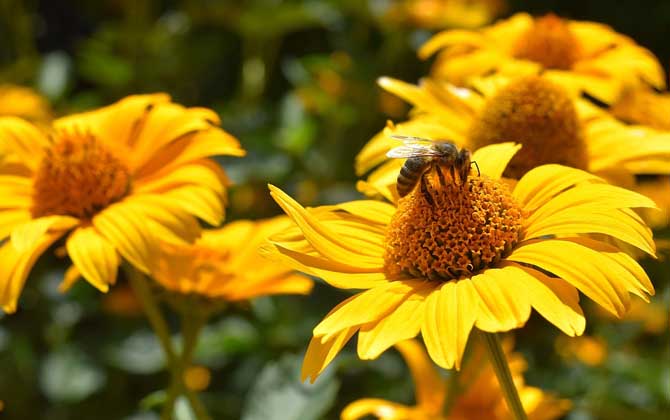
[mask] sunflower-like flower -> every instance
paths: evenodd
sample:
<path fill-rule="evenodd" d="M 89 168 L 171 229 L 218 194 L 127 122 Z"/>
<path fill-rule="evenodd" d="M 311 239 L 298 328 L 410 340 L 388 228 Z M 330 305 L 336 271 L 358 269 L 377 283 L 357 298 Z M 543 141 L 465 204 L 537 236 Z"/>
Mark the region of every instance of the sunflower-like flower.
<path fill-rule="evenodd" d="M 413 25 L 428 29 L 459 28 L 477 28 L 490 22 L 506 7 L 504 0 L 404 0 L 392 4 L 388 12 L 388 19 L 399 21 L 407 21 Z"/>
<path fill-rule="evenodd" d="M 0 85 L 0 116 L 13 116 L 20 117 L 35 122 L 48 122 L 52 116 L 52 111 L 46 99 L 32 89 L 21 86 L 6 84 Z"/>
<path fill-rule="evenodd" d="M 606 103 L 614 103 L 624 90 L 648 84 L 656 88 L 664 88 L 665 76 L 662 66 L 650 51 L 638 45 L 630 38 L 616 32 L 608 26 L 594 22 L 566 20 L 552 14 L 536 18 L 524 13 L 518 13 L 512 17 L 476 31 L 452 30 L 441 32 L 428 41 L 418 52 L 421 57 L 426 58 L 440 51 L 432 70 L 433 77 L 461 85 L 465 85 L 470 77 L 496 73 L 512 76 L 542 73 L 548 77 L 580 92 L 585 92 Z"/>
<path fill-rule="evenodd" d="M 289 226 L 290 222 L 286 216 L 258 221 L 241 220 L 226 224 L 223 228 L 203 231 L 201 236 L 192 244 L 178 244 L 162 242 L 160 255 L 152 262 L 151 273 L 153 278 L 166 289 L 181 294 L 193 294 L 216 300 L 237 301 L 265 295 L 284 294 L 309 294 L 313 285 L 312 279 L 295 272 L 286 265 L 263 258 L 258 252 L 259 245 L 270 235 Z"/>
<path fill-rule="evenodd" d="M 118 266 L 122 258 L 141 271 L 147 272 L 158 239 L 190 241 L 199 236 L 198 218 L 217 226 L 223 218 L 226 177 L 219 165 L 208 157 L 215 155 L 244 155 L 237 141 L 218 127 L 219 119 L 213 111 L 202 108 L 187 108 L 171 102 L 166 94 L 131 96 L 104 108 L 56 120 L 48 133 L 24 120 L 10 117 L 0 118 L 0 230 L 0 239 L 5 239 L 0 248 L 0 303 L 6 312 L 15 311 L 18 298 L 32 267 L 41 254 L 66 233 L 65 249 L 73 264 L 66 274 L 63 289 L 81 276 L 98 289 L 105 292 L 115 281 Z"/>
<path fill-rule="evenodd" d="M 500 178 L 518 147 L 509 143 L 484 147 L 473 154 L 482 175 L 438 183 L 433 172 L 425 189 L 417 188 L 395 205 L 380 201 L 361 200 L 307 210 L 275 186 L 270 187 L 273 198 L 293 220 L 296 226 L 272 237 L 263 252 L 302 271 L 320 277 L 335 288 L 364 290 L 338 304 L 315 329 L 303 363 L 303 378 L 315 378 L 357 331 L 359 358 L 372 360 L 391 345 L 421 333 L 431 358 L 443 368 L 459 367 L 463 350 L 473 327 L 490 333 L 523 327 L 533 309 L 569 336 L 582 335 L 586 322 L 580 306 L 578 290 L 620 318 L 626 311 L 632 293 L 646 299 L 655 292 L 649 278 L 635 260 L 605 238 L 614 237 L 654 256 L 653 235 L 631 208 L 655 206 L 647 197 L 604 182 L 601 178 L 581 170 L 558 165 L 544 165 L 530 171 L 517 182 L 512 192 Z"/>
<path fill-rule="evenodd" d="M 414 105 L 411 119 L 381 132 L 365 146 L 356 158 L 356 170 L 361 175 L 383 162 L 360 187 L 363 192 L 382 191 L 387 198 L 393 199 L 396 178 L 403 161 L 398 159 L 387 160 L 386 153 L 400 143 L 388 135 L 412 133 L 417 136 L 435 139 L 449 139 L 459 146 L 474 149 L 495 143 L 514 141 L 521 143 L 524 148 L 512 159 L 505 172 L 505 176 L 517 179 L 531 169 L 542 164 L 557 163 L 588 171 L 605 178 L 608 182 L 628 188 L 636 186 L 635 175 L 670 174 L 670 132 L 639 125 L 625 124 L 585 100 L 573 96 L 559 85 L 542 76 L 525 76 L 520 78 L 492 77 L 473 80 L 473 88 L 457 88 L 450 84 L 426 79 L 418 86 L 387 78 L 380 79 L 381 86 Z M 373 190 L 368 184 L 374 184 Z"/>
<path fill-rule="evenodd" d="M 445 381 L 438 373 L 422 346 L 416 340 L 407 340 L 395 344 L 395 348 L 399 351 L 407 364 L 415 384 L 416 405 L 410 407 L 397 403 L 379 399 L 362 399 L 351 403 L 342 411 L 341 420 L 358 420 L 370 414 L 382 420 L 468 420 L 473 419 L 506 420 L 513 418 L 509 412 L 492 366 L 488 363 L 482 348 L 478 347 L 460 374 L 454 388 L 450 389 Z M 569 400 L 560 399 L 537 388 L 525 385 L 523 373 L 526 369 L 526 363 L 522 355 L 512 352 L 512 346 L 506 343 L 504 351 L 525 412 L 530 420 L 550 420 L 558 418 L 565 414 L 572 406 Z M 447 415 L 444 414 L 448 393 L 463 392 L 454 396 Z"/>

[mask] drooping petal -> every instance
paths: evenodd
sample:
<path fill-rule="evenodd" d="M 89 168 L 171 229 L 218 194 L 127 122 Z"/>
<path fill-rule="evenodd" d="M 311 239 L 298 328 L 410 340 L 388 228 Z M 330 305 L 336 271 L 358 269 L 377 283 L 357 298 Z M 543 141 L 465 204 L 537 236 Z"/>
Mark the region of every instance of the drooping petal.
<path fill-rule="evenodd" d="M 140 270 L 146 273 L 150 271 L 150 262 L 152 258 L 156 253 L 156 245 L 148 226 L 143 220 L 139 219 L 134 211 L 132 206 L 124 202 L 120 202 L 110 206 L 95 216 L 92 221 L 93 225 L 100 234 L 109 241 L 119 253 L 123 257 Z"/>
<path fill-rule="evenodd" d="M 69 236 L 66 242 L 66 249 L 74 265 L 82 276 L 90 283 L 99 290 L 103 292 L 107 292 L 110 285 L 115 283 L 119 263 L 120 263 L 118 255 L 114 247 L 103 237 L 99 234 L 93 226 L 87 226 L 75 229 Z"/>
<path fill-rule="evenodd" d="M 630 299 L 624 278 L 632 275 L 620 265 L 613 264 L 611 260 L 597 251 L 574 242 L 562 239 L 552 239 L 526 243 L 513 250 L 507 259 L 513 261 L 530 264 L 555 275 L 565 280 L 610 312 L 619 317 L 623 316 L 630 303 Z"/>
<path fill-rule="evenodd" d="M 19 251 L 10 241 L 6 241 L 4 244 L 0 245 L 0 305 L 5 312 L 12 313 L 16 311 L 18 299 L 30 271 L 41 254 L 58 239 L 62 236 L 63 231 L 57 231 L 53 232 L 47 232 L 35 241 L 31 242 L 29 247 Z"/>
<path fill-rule="evenodd" d="M 432 360 L 445 369 L 460 368 L 461 358 L 471 330 L 476 319 L 477 309 L 477 299 L 470 281 L 466 279 L 456 282 L 450 282 L 446 283 L 429 295 L 426 301 L 424 318 L 421 329 L 423 338 Z"/>
<path fill-rule="evenodd" d="M 358 326 L 379 320 L 389 314 L 411 295 L 425 287 L 424 281 L 396 281 L 382 285 L 350 297 L 332 311 L 314 328 L 313 333 L 316 337 L 328 337 L 338 332 L 350 327 Z"/>
<path fill-rule="evenodd" d="M 304 381 L 309 378 L 311 383 L 314 383 L 318 376 L 335 357 L 344 346 L 355 333 L 358 327 L 352 327 L 343 330 L 333 335 L 327 340 L 322 342 L 321 337 L 313 337 L 310 342 L 304 358 L 301 373 L 301 380 Z"/>
<path fill-rule="evenodd" d="M 518 284 L 512 273 L 504 269 L 489 269 L 478 275 L 474 276 L 470 280 L 479 298 L 479 303 L 475 325 L 481 330 L 491 332 L 507 331 L 524 325 L 530 316 L 531 304 L 527 295 L 519 291 L 524 290 L 514 286 Z"/>
<path fill-rule="evenodd" d="M 570 336 L 582 335 L 585 328 L 585 318 L 579 303 L 579 295 L 576 288 L 560 278 L 553 278 L 531 268 L 511 263 L 502 269 L 508 274 L 509 288 L 518 293 L 522 292 L 536 311 L 566 334 Z"/>
<path fill-rule="evenodd" d="M 18 226 L 23 224 L 29 221 L 32 217 L 29 211 L 25 209 L 14 209 L 10 210 L 0 210 L 0 240 L 4 239 Z"/>
<path fill-rule="evenodd" d="M 471 161 L 475 162 L 481 173 L 493 179 L 500 179 L 509 162 L 523 145 L 510 142 L 494 144 L 477 149 L 472 155 Z"/>
<path fill-rule="evenodd" d="M 426 283 L 390 313 L 381 319 L 361 326 L 358 337 L 358 354 L 360 358 L 369 360 L 377 358 L 380 354 L 396 343 L 417 336 L 420 330 L 424 312 L 425 297 L 435 286 Z"/>
<path fill-rule="evenodd" d="M 209 224 L 217 227 L 221 222 L 224 216 L 224 197 L 210 188 L 199 185 L 192 185 L 174 189 L 164 193 L 163 197 L 173 202 L 173 206 L 189 213 L 203 220 Z"/>

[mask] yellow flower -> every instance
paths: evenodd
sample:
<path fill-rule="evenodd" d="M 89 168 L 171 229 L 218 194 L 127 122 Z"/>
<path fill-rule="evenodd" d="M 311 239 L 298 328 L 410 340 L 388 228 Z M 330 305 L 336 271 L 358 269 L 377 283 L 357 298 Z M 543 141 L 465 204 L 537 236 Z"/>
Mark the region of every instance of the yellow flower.
<path fill-rule="evenodd" d="M 631 292 L 645 299 L 655 291 L 644 270 L 617 246 L 586 236 L 590 234 L 616 238 L 654 256 L 654 244 L 650 231 L 630 208 L 654 207 L 652 200 L 633 192 L 606 184 L 601 178 L 580 170 L 557 165 L 543 165 L 528 172 L 511 191 L 499 179 L 518 147 L 510 143 L 484 147 L 473 154 L 483 176 L 472 175 L 465 180 L 441 183 L 431 177 L 426 194 L 418 187 L 395 205 L 379 201 L 361 200 L 306 210 L 278 188 L 270 186 L 273 197 L 297 225 L 272 237 L 263 249 L 268 256 L 284 261 L 297 269 L 319 277 L 335 287 L 345 289 L 365 289 L 336 306 L 315 329 L 303 365 L 303 377 L 316 377 L 354 334 L 358 333 L 358 356 L 363 359 L 373 359 L 390 346 L 421 333 L 432 359 L 443 368 L 459 367 L 462 353 L 472 328 L 490 332 L 505 331 L 524 326 L 532 308 L 569 336 L 582 335 L 586 322 L 578 302 L 578 290 L 620 318 L 629 306 Z"/>
<path fill-rule="evenodd" d="M 381 86 L 414 105 L 411 120 L 388 128 L 373 138 L 356 157 L 356 170 L 360 175 L 379 164 L 385 163 L 369 176 L 368 183 L 374 185 L 373 190 L 365 183 L 360 183 L 361 191 L 368 193 L 380 189 L 388 199 L 393 199 L 395 181 L 403 162 L 398 159 L 387 160 L 386 153 L 400 144 L 397 140 L 390 138 L 389 134 L 412 134 L 433 139 L 449 139 L 458 145 L 473 150 L 495 142 L 514 141 L 524 146 L 507 167 L 505 176 L 517 179 L 532 168 L 543 164 L 556 163 L 583 169 L 605 178 L 608 182 L 630 188 L 635 186 L 635 174 L 670 174 L 670 132 L 643 126 L 625 124 L 586 101 L 572 96 L 558 85 L 545 78 L 537 76 L 527 76 L 510 80 L 503 77 L 492 77 L 473 80 L 473 89 L 459 88 L 426 78 L 419 87 L 386 77 L 379 80 Z"/>
<path fill-rule="evenodd" d="M 492 366 L 486 360 L 482 351 L 476 351 L 459 375 L 456 389 L 450 390 L 433 365 L 421 345 L 416 340 L 407 340 L 395 344 L 396 349 L 400 352 L 407 364 L 415 384 L 417 405 L 410 407 L 380 399 L 361 399 L 350 404 L 342 411 L 341 420 L 356 420 L 370 414 L 382 420 L 469 420 L 475 419 L 507 420 L 512 418 L 508 410 Z M 552 420 L 565 414 L 571 407 L 570 401 L 558 399 L 536 387 L 525 386 L 523 375 L 527 365 L 520 354 L 511 352 L 511 345 L 505 345 L 504 348 L 512 376 L 524 408 L 530 420 Z M 465 391 L 455 396 L 447 416 L 443 415 L 448 393 Z"/>
<path fill-rule="evenodd" d="M 649 84 L 657 88 L 665 88 L 665 76 L 661 65 L 651 52 L 635 43 L 631 38 L 616 32 L 606 25 L 593 22 L 565 20 L 553 14 L 535 18 L 525 13 L 518 14 L 477 31 L 453 30 L 445 31 L 434 36 L 418 52 L 425 59 L 440 50 L 432 71 L 433 77 L 464 86 L 470 77 L 496 73 L 512 76 L 543 73 L 547 77 L 575 90 L 587 93 L 607 103 L 614 103 L 625 89 Z"/>
<path fill-rule="evenodd" d="M 295 272 L 287 265 L 264 259 L 258 252 L 259 245 L 270 235 L 290 225 L 290 221 L 285 216 L 259 221 L 235 221 L 219 229 L 203 231 L 202 236 L 193 244 L 180 244 L 162 243 L 161 252 L 152 264 L 152 274 L 154 279 L 168 290 L 183 294 L 196 294 L 215 299 L 222 299 L 230 301 L 244 300 L 263 295 L 282 294 L 308 294 L 311 290 L 313 283 L 309 278 Z"/>
<path fill-rule="evenodd" d="M 394 20 L 407 21 L 416 26 L 429 29 L 442 29 L 447 27 L 470 28 L 476 28 L 491 22 L 505 7 L 505 0 L 404 0 L 393 4 L 389 11 L 389 17 Z"/>
<path fill-rule="evenodd" d="M 48 103 L 41 95 L 29 88 L 21 86 L 4 84 L 0 86 L 0 116 L 13 116 L 20 117 L 35 122 L 48 122 L 51 118 L 52 112 Z"/>
<path fill-rule="evenodd" d="M 589 366 L 599 366 L 606 360 L 608 351 L 606 342 L 601 338 L 589 336 L 575 337 L 558 336 L 556 340 L 555 346 L 557 353 L 566 359 L 576 359 Z M 644 304 L 644 302 L 638 299 L 634 300 Z"/>
<path fill-rule="evenodd" d="M 62 288 L 68 288 L 80 275 L 99 290 L 106 291 L 115 280 L 121 257 L 140 270 L 147 272 L 157 239 L 191 240 L 199 235 L 198 217 L 211 224 L 218 225 L 223 217 L 226 177 L 222 169 L 209 157 L 213 155 L 244 155 L 237 141 L 218 127 L 219 119 L 213 111 L 202 108 L 187 108 L 171 102 L 166 94 L 131 96 L 104 108 L 56 120 L 48 134 L 20 118 L 6 117 L 0 119 L 0 190 L 0 240 L 9 237 L 0 247 L 0 304 L 7 313 L 15 311 L 18 297 L 34 263 L 45 250 L 66 234 L 65 249 L 73 264 L 66 274 Z"/>
<path fill-rule="evenodd" d="M 670 93 L 666 92 L 662 93 L 658 93 L 647 87 L 642 87 L 635 89 L 629 89 L 624 92 L 617 102 L 613 104 L 610 110 L 612 114 L 621 120 L 633 124 L 639 124 L 649 126 L 661 130 L 670 130 Z"/>

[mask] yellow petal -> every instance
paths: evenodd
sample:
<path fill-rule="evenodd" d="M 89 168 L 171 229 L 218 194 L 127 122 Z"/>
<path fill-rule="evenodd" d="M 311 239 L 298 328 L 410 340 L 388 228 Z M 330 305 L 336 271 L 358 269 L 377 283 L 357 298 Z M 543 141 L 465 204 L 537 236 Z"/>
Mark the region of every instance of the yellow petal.
<path fill-rule="evenodd" d="M 294 221 L 301 229 L 305 237 L 314 248 L 325 257 L 331 260 L 339 262 L 354 262 L 364 268 L 380 267 L 380 256 L 375 257 L 362 255 L 360 253 L 360 246 L 362 241 L 356 241 L 355 238 L 349 238 L 346 242 L 338 233 L 327 227 L 290 197 L 282 191 L 274 186 L 270 185 L 271 194 L 275 200 L 282 208 Z"/>
<path fill-rule="evenodd" d="M 570 336 L 581 335 L 585 328 L 585 318 L 579 304 L 579 294 L 575 288 L 562 279 L 550 277 L 536 270 L 515 264 L 511 264 L 501 269 L 508 274 L 509 288 L 516 291 L 522 291 L 535 310 L 547 320 L 553 324 L 566 334 Z"/>
<path fill-rule="evenodd" d="M 173 189 L 164 193 L 162 196 L 171 201 L 173 206 L 193 215 L 203 220 L 213 226 L 218 226 L 221 222 L 224 216 L 224 197 L 211 189 L 200 185 L 191 185 Z"/>
<path fill-rule="evenodd" d="M 509 260 L 529 264 L 551 273 L 563 279 L 581 291 L 587 296 L 606 309 L 619 317 L 623 316 L 630 303 L 629 295 L 625 287 L 626 282 L 622 276 L 630 277 L 630 273 L 601 254 L 597 251 L 568 240 L 551 239 L 523 244 L 514 250 L 507 258 Z"/>
<path fill-rule="evenodd" d="M 223 194 L 228 183 L 227 177 L 220 166 L 212 161 L 204 159 L 193 163 L 185 165 L 179 166 L 167 172 L 162 171 L 155 173 L 150 177 L 137 179 L 133 185 L 135 193 L 159 193 L 183 186 L 193 184 L 205 186 L 220 194 Z"/>
<path fill-rule="evenodd" d="M 445 382 L 436 369 L 422 345 L 416 340 L 406 340 L 396 344 L 395 347 L 402 355 L 410 370 L 415 384 L 417 405 L 422 408 L 427 412 L 436 413 L 442 412 L 442 410 L 447 391 Z"/>
<path fill-rule="evenodd" d="M 471 160 L 476 163 L 481 173 L 493 179 L 500 179 L 508 163 L 523 145 L 511 142 L 494 144 L 477 149 L 472 155 Z"/>
<path fill-rule="evenodd" d="M 11 235 L 11 241 L 14 247 L 20 252 L 24 252 L 34 247 L 48 231 L 65 231 L 77 225 L 80 221 L 74 217 L 55 215 L 53 216 L 46 216 L 31 220 L 13 229 Z"/>
<path fill-rule="evenodd" d="M 75 265 L 71 265 L 65 272 L 64 277 L 62 281 L 59 285 L 58 288 L 61 293 L 67 292 L 74 284 L 77 281 L 81 278 L 81 274 Z"/>
<path fill-rule="evenodd" d="M 471 282 L 467 279 L 459 281 L 446 283 L 429 295 L 426 301 L 426 310 L 421 330 L 424 341 L 432 360 L 445 369 L 455 368 L 460 369 L 461 358 L 471 330 L 475 322 L 477 310 L 477 300 Z"/>
<path fill-rule="evenodd" d="M 401 341 L 409 339 L 418 335 L 423 317 L 425 295 L 435 287 L 429 284 L 425 284 L 422 288 L 418 290 L 406 300 L 398 306 L 390 313 L 379 320 L 361 326 L 358 337 L 358 344 L 357 349 L 359 357 L 364 360 L 376 359 L 379 355 L 393 345 Z"/>
<path fill-rule="evenodd" d="M 379 201 L 369 200 L 356 200 L 337 204 L 336 207 L 356 216 L 376 224 L 387 225 L 397 210 L 393 205 Z"/>
<path fill-rule="evenodd" d="M 36 126 L 20 118 L 7 116 L 0 118 L 0 150 L 15 154 L 20 157 L 21 163 L 34 171 L 37 167 L 44 154 L 44 150 L 49 146 L 49 142 L 43 132 L 39 130 Z"/>
<path fill-rule="evenodd" d="M 533 169 L 526 173 L 519 181 L 513 191 L 513 196 L 523 205 L 526 210 L 534 210 L 547 202 L 554 196 L 574 185 L 584 182 L 605 182 L 600 178 L 585 171 L 554 164 L 540 166 Z"/>
<path fill-rule="evenodd" d="M 62 231 L 47 232 L 35 241 L 33 241 L 29 247 L 20 252 L 8 241 L 0 246 L 0 305 L 5 312 L 10 313 L 15 312 L 19 296 L 31 269 L 41 254 L 59 238 L 63 235 Z"/>
<path fill-rule="evenodd" d="M 201 229 L 199 223 L 191 213 L 181 207 L 168 195 L 143 194 L 125 201 L 125 205 L 129 206 L 139 217 L 146 218 L 153 236 L 161 238 L 163 240 L 175 243 L 185 242 L 190 244 L 201 235 Z"/>
<path fill-rule="evenodd" d="M 85 279 L 100 291 L 107 292 L 110 284 L 115 284 L 119 262 L 119 258 L 114 247 L 91 226 L 76 228 L 69 236 L 66 242 L 66 249 L 74 265 Z"/>
<path fill-rule="evenodd" d="M 255 297 L 282 294 L 299 294 L 306 295 L 310 293 L 313 287 L 314 283 L 311 279 L 303 275 L 295 273 L 286 273 L 275 278 L 267 278 L 263 281 L 250 284 L 238 285 L 232 289 L 225 299 L 234 300 L 247 300 Z"/>
<path fill-rule="evenodd" d="M 396 420 L 411 419 L 411 408 L 404 406 L 400 404 L 380 399 L 373 399 L 367 398 L 354 401 L 345 407 L 340 416 L 340 420 L 356 420 L 364 418 L 368 418 L 368 416 L 374 416 L 381 420 Z"/>
<path fill-rule="evenodd" d="M 301 380 L 304 381 L 310 378 L 310 382 L 314 383 L 318 376 L 334 358 L 353 335 L 357 331 L 357 327 L 353 327 L 341 331 L 335 334 L 328 340 L 322 342 L 320 337 L 313 337 L 310 342 L 304 358 L 301 373 Z"/>
<path fill-rule="evenodd" d="M 354 267 L 345 265 L 321 258 L 296 252 L 273 244 L 266 244 L 260 248 L 260 253 L 268 258 L 277 260 L 295 269 L 322 279 L 333 287 L 345 289 L 368 289 L 379 286 L 388 282 L 384 273 L 379 270 L 372 270 L 372 272 L 366 272 Z"/>
<path fill-rule="evenodd" d="M 379 320 L 389 314 L 418 289 L 425 287 L 422 281 L 396 281 L 382 285 L 350 297 L 335 308 L 314 328 L 313 333 L 315 337 L 329 336 L 350 327 L 357 326 Z"/>
<path fill-rule="evenodd" d="M 634 246 L 652 256 L 655 256 L 655 246 L 650 229 L 618 210 L 610 210 L 606 212 L 590 212 L 578 207 L 558 212 L 529 225 L 524 232 L 524 239 L 538 238 L 551 235 L 564 236 L 573 236 L 577 234 L 592 233 L 598 233 L 611 236 Z"/>
<path fill-rule="evenodd" d="M 150 265 L 149 263 L 156 254 L 156 243 L 145 220 L 139 219 L 132 206 L 121 202 L 108 207 L 93 218 L 93 225 L 101 235 L 105 237 L 124 258 L 141 271 L 148 273 Z"/>
<path fill-rule="evenodd" d="M 651 199 L 633 191 L 628 190 L 624 188 L 606 184 L 580 184 L 557 195 L 551 200 L 540 206 L 528 218 L 528 222 L 531 223 L 541 219 L 545 219 L 558 212 L 567 209 L 574 209 L 606 211 L 610 209 L 635 208 L 656 208 L 656 204 Z"/>
<path fill-rule="evenodd" d="M 29 221 L 32 217 L 30 213 L 27 209 L 14 209 L 10 210 L 0 210 L 0 241 L 9 235 L 19 225 L 23 224 Z"/>
<path fill-rule="evenodd" d="M 521 292 L 525 289 L 512 286 L 514 282 L 513 276 L 505 269 L 489 269 L 478 275 L 474 276 L 470 280 L 479 298 L 479 303 L 475 325 L 481 330 L 491 332 L 507 331 L 524 325 L 530 315 L 531 306 L 527 295 Z"/>
<path fill-rule="evenodd" d="M 453 45 L 462 45 L 475 48 L 487 46 L 487 40 L 483 35 L 475 31 L 463 30 L 455 29 L 457 30 L 449 30 L 441 32 L 435 35 L 422 45 L 418 52 L 419 57 L 422 59 L 426 59 L 438 51 L 446 47 Z"/>

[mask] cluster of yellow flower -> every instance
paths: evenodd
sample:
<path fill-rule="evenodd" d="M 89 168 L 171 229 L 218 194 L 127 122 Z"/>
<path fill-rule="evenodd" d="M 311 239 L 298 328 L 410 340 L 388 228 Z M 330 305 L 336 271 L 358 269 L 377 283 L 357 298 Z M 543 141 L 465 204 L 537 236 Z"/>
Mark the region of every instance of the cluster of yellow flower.
<path fill-rule="evenodd" d="M 389 124 L 363 148 L 355 160 L 358 175 L 370 174 L 358 183 L 359 190 L 372 199 L 306 209 L 273 185 L 270 193 L 297 226 L 271 238 L 263 250 L 267 255 L 343 289 L 363 290 L 336 306 L 315 329 L 303 366 L 303 378 L 316 378 L 356 332 L 359 358 L 372 360 L 394 344 L 411 364 L 416 379 L 418 406 L 410 408 L 379 400 L 361 400 L 346 409 L 342 418 L 353 419 L 372 414 L 384 419 L 429 419 L 448 412 L 449 418 L 526 418 L 558 418 L 570 405 L 534 389 L 528 398 L 517 369 L 507 370 L 494 361 L 503 354 L 493 334 L 523 327 L 533 309 L 570 337 L 583 334 L 586 320 L 579 304 L 579 291 L 615 317 L 622 318 L 633 302 L 648 301 L 655 288 L 634 257 L 655 256 L 656 248 L 649 225 L 668 225 L 668 208 L 659 208 L 650 195 L 662 206 L 670 196 L 670 137 L 668 113 L 646 111 L 666 107 L 665 75 L 655 56 L 630 39 L 601 24 L 565 20 L 552 14 L 538 18 L 522 13 L 479 30 L 447 30 L 434 36 L 418 52 L 423 58 L 438 53 L 430 75 L 414 85 L 386 77 L 379 78 L 379 86 L 413 105 L 409 121 Z M 444 407 L 445 389 L 426 368 L 417 344 L 404 341 L 421 334 L 431 360 L 443 368 L 459 368 L 471 331 L 483 337 L 503 392 L 491 393 L 478 380 L 467 382 L 481 391 L 464 391 L 450 407 Z M 477 166 L 464 176 L 454 175 L 469 162 L 458 148 L 474 151 L 469 159 Z M 463 377 L 471 376 L 475 366 L 466 361 Z M 517 383 L 518 395 L 508 395 L 509 383 Z M 638 183 L 640 174 L 652 179 L 653 183 Z M 534 404 L 544 404 L 542 411 L 534 410 Z"/>
<path fill-rule="evenodd" d="M 345 420 L 372 414 L 384 419 L 489 418 L 556 418 L 569 409 L 570 403 L 523 384 L 524 359 L 499 342 L 495 334 L 524 327 L 533 309 L 568 336 L 582 335 L 586 322 L 580 303 L 579 291 L 618 318 L 625 314 L 634 298 L 648 301 L 655 288 L 634 257 L 657 252 L 649 224 L 668 224 L 667 207 L 660 214 L 653 199 L 634 190 L 670 195 L 670 120 L 667 113 L 647 112 L 666 105 L 664 72 L 654 56 L 632 40 L 601 24 L 519 14 L 481 30 L 448 30 L 434 36 L 418 51 L 422 58 L 437 54 L 430 76 L 415 85 L 385 77 L 378 80 L 381 87 L 413 105 L 409 121 L 388 124 L 356 157 L 356 171 L 368 176 L 357 185 L 369 199 L 307 209 L 273 185 L 269 191 L 287 215 L 264 221 L 236 221 L 217 229 L 202 229 L 199 220 L 218 228 L 224 217 L 228 179 L 212 155 L 244 156 L 238 141 L 220 128 L 218 116 L 210 109 L 182 107 L 163 94 L 129 96 L 108 107 L 55 119 L 41 99 L 20 88 L 2 87 L 0 95 L 13 95 L 16 109 L 1 109 L 0 128 L 0 304 L 6 313 L 15 312 L 22 288 L 39 256 L 52 246 L 71 261 L 61 285 L 65 291 L 80 277 L 104 293 L 115 283 L 121 265 L 163 343 L 169 361 L 186 369 L 204 312 L 192 319 L 193 295 L 200 308 L 215 300 L 234 301 L 272 293 L 309 293 L 313 280 L 292 270 L 317 277 L 336 288 L 359 291 L 335 307 L 313 331 L 301 375 L 314 381 L 356 332 L 358 357 L 372 360 L 394 345 L 408 362 L 417 386 L 416 408 L 374 399 L 356 401 L 341 413 Z M 175 355 L 146 275 L 173 295 L 166 298 L 186 317 L 184 352 Z M 444 383 L 429 360 L 444 368 L 463 371 Z M 197 413 L 199 403 L 179 377 L 175 388 L 189 397 Z M 654 184 L 639 184 L 637 175 L 653 176 Z M 483 348 L 487 349 L 492 364 L 481 364 Z M 395 183 L 402 182 L 410 192 L 399 195 Z M 427 352 L 412 338 L 421 334 Z M 463 358 L 469 340 L 474 350 Z"/>

